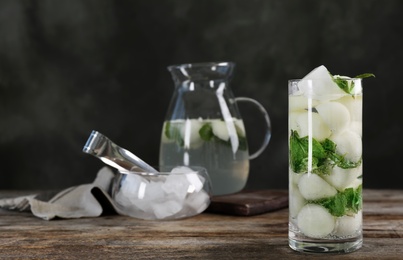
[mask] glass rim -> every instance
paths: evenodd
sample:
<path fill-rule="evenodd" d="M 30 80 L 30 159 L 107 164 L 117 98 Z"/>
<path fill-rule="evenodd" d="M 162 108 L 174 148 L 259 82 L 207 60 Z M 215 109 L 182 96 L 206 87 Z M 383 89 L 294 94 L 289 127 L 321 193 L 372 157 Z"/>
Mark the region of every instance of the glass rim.
<path fill-rule="evenodd" d="M 177 175 L 196 174 L 203 174 L 208 175 L 208 172 L 206 168 L 199 166 L 182 166 L 188 168 L 191 170 L 184 172 L 171 172 L 166 170 L 157 172 L 146 172 L 148 171 L 143 172 L 136 170 L 119 170 L 117 171 L 121 174 L 127 175 L 132 174 L 143 176 L 158 176 Z M 179 166 L 165 166 L 163 167 L 167 167 L 172 170 L 173 169 Z"/>
<path fill-rule="evenodd" d="M 294 79 L 289 79 L 288 82 L 290 83 L 302 81 L 302 80 L 313 81 L 322 80 L 320 79 L 308 79 L 300 78 L 296 78 Z M 340 79 L 355 81 L 362 81 L 362 78 L 342 78 Z"/>
<path fill-rule="evenodd" d="M 221 61 L 213 62 L 215 61 L 211 62 L 199 62 L 191 63 L 175 64 L 167 66 L 168 70 L 170 71 L 174 69 L 193 68 L 207 67 L 211 67 L 215 66 L 217 67 L 226 66 L 230 66 L 234 67 L 235 66 L 235 62 L 229 61 Z"/>

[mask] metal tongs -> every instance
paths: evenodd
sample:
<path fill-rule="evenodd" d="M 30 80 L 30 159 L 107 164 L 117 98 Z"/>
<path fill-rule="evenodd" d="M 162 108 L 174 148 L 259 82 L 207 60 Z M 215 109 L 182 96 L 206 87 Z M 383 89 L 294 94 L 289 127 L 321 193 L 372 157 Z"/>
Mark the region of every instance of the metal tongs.
<path fill-rule="evenodd" d="M 94 156 L 98 158 L 107 164 L 117 169 L 121 172 L 128 172 L 133 171 L 142 173 L 153 174 L 153 173 L 158 174 L 158 171 L 139 158 L 129 151 L 119 146 L 114 143 L 108 138 L 99 132 L 94 130 L 89 137 L 83 149 L 83 152 Z"/>

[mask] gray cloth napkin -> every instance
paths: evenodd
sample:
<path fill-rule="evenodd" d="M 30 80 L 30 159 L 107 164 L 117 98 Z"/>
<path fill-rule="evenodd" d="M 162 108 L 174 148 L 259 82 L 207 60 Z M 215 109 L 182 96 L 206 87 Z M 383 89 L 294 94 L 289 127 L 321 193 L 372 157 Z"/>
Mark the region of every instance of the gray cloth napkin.
<path fill-rule="evenodd" d="M 47 192 L 16 197 L 0 199 L 0 208 L 9 210 L 26 211 L 31 211 L 33 215 L 46 220 L 50 220 L 57 217 L 64 218 L 99 217 L 103 212 L 113 210 L 119 214 L 123 213 L 115 205 L 108 191 L 109 191 L 115 174 L 107 167 L 104 167 L 98 171 L 97 176 L 93 183 L 80 185 L 63 190 L 59 192 Z"/>

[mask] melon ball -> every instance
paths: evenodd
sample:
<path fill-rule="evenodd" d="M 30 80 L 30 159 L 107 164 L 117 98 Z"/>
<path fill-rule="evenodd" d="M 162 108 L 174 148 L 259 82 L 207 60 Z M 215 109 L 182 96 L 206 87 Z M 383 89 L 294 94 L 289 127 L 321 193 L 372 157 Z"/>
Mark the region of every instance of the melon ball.
<path fill-rule="evenodd" d="M 299 190 L 303 197 L 308 200 L 314 200 L 331 197 L 337 194 L 337 190 L 316 174 L 302 174 L 304 175 L 300 177 L 298 184 Z"/>
<path fill-rule="evenodd" d="M 346 187 L 348 188 L 351 188 L 356 189 L 363 183 L 362 178 L 358 178 L 356 179 L 352 182 L 350 186 Z"/>
<path fill-rule="evenodd" d="M 301 194 L 298 189 L 297 185 L 290 183 L 289 192 L 289 211 L 290 215 L 292 218 L 296 218 L 298 214 L 301 209 L 306 203 L 306 201 Z"/>
<path fill-rule="evenodd" d="M 363 107 L 362 96 L 352 96 L 348 95 L 338 100 L 337 101 L 344 105 L 348 110 L 350 114 L 351 120 L 349 127 L 350 130 L 357 133 L 358 135 L 362 136 L 362 113 Z"/>
<path fill-rule="evenodd" d="M 299 136 L 302 137 L 309 136 L 307 135 L 312 134 L 312 137 L 318 141 L 322 141 L 329 137 L 331 134 L 331 132 L 329 128 L 318 114 L 310 111 L 306 111 L 302 113 L 296 118 L 296 123 L 298 127 L 299 131 Z M 311 114 L 312 118 L 312 123 L 310 126 L 309 121 L 309 114 Z"/>
<path fill-rule="evenodd" d="M 234 118 L 234 122 L 236 127 L 238 131 L 238 134 L 243 137 L 247 136 L 246 135 L 245 128 L 243 120 L 238 119 Z"/>
<path fill-rule="evenodd" d="M 202 143 L 202 140 L 199 134 L 199 129 L 203 126 L 203 122 L 201 120 L 197 119 L 186 119 L 180 129 L 180 131 L 185 147 L 189 148 L 195 148 L 199 147 Z"/>
<path fill-rule="evenodd" d="M 335 218 L 323 207 L 319 205 L 313 204 L 306 204 L 300 211 L 297 217 L 297 221 L 300 231 L 309 237 L 318 238 L 323 238 L 330 234 L 333 230 L 335 226 Z"/>
<path fill-rule="evenodd" d="M 356 133 L 361 137 L 362 137 L 362 121 L 351 121 L 349 128 L 349 130 Z"/>
<path fill-rule="evenodd" d="M 289 111 L 294 112 L 294 111 L 305 110 L 310 109 L 309 106 L 314 107 L 318 104 L 318 101 L 316 100 L 312 100 L 311 98 L 311 104 L 307 103 L 309 99 L 304 96 L 290 96 L 289 99 Z"/>
<path fill-rule="evenodd" d="M 361 229 L 362 221 L 362 211 L 359 211 L 358 213 L 352 216 L 344 216 L 337 218 L 336 223 L 334 234 L 341 237 L 349 236 L 354 235 Z"/>
<path fill-rule="evenodd" d="M 211 125 L 212 123 L 212 130 L 214 135 L 222 140 L 227 141 L 229 140 L 230 136 L 228 130 L 227 124 L 225 121 L 219 120 L 212 120 Z"/>
<path fill-rule="evenodd" d="M 349 130 L 348 130 L 340 134 L 336 135 L 335 135 L 330 138 L 336 145 L 336 152 L 341 155 L 345 156 L 345 160 L 346 159 L 353 162 L 357 162 L 361 159 L 362 155 L 362 143 L 361 136 L 354 132 Z"/>
<path fill-rule="evenodd" d="M 299 179 L 305 174 L 299 174 L 294 172 L 291 168 L 290 166 L 289 171 L 289 177 L 290 183 L 292 183 L 296 185 L 298 185 Z"/>
<path fill-rule="evenodd" d="M 348 110 L 345 106 L 340 103 L 336 102 L 327 102 L 318 105 L 315 107 L 322 119 L 333 133 L 338 133 L 342 132 L 349 126 L 350 122 L 350 114 Z"/>
<path fill-rule="evenodd" d="M 363 102 L 362 96 L 354 96 L 348 95 L 336 101 L 344 105 L 348 110 L 352 121 L 358 121 L 362 122 L 362 118 Z"/>
<path fill-rule="evenodd" d="M 330 184 L 337 189 L 341 191 L 348 187 L 352 187 L 357 178 L 362 175 L 362 166 L 360 165 L 359 167 L 347 169 L 343 169 L 337 166 L 334 167 L 329 175 L 327 175 L 323 176 L 323 179 L 327 181 Z"/>

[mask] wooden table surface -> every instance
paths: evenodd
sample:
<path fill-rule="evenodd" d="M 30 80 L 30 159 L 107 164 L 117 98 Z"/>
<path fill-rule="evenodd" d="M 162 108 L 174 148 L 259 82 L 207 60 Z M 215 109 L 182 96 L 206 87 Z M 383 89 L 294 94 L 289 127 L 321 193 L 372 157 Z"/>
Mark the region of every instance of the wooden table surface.
<path fill-rule="evenodd" d="M 269 259 L 328 258 L 330 255 L 314 255 L 295 252 L 288 247 L 288 208 L 277 211 L 250 217 L 231 216 L 206 213 L 187 219 L 174 221 L 150 221 L 115 215 L 110 215 L 92 218 L 47 221 L 35 217 L 27 212 L 15 212 L 0 210 L 0 259 L 183 259 L 187 258 L 206 259 Z M 403 190 L 364 190 L 364 243 L 361 249 L 353 253 L 333 256 L 337 259 L 403 259 Z M 14 193 L 12 192 L 0 191 L 0 198 Z"/>

